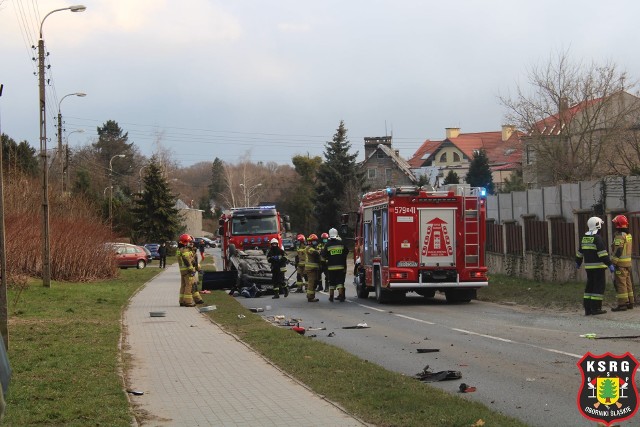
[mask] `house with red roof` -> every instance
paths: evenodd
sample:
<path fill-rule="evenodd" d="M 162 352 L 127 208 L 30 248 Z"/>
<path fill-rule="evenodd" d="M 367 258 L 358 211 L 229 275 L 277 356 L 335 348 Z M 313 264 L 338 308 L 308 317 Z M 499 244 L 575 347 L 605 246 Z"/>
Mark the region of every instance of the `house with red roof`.
<path fill-rule="evenodd" d="M 434 187 L 440 186 L 449 172 L 454 170 L 462 184 L 468 172 L 470 163 L 475 153 L 485 150 L 492 173 L 493 182 L 496 189 L 500 188 L 505 180 L 521 169 L 523 149 L 520 132 L 516 131 L 515 127 L 504 125 L 501 131 L 466 133 L 462 133 L 460 128 L 446 128 L 446 139 L 436 141 L 426 140 L 416 151 L 408 163 L 416 177 L 425 176 Z"/>

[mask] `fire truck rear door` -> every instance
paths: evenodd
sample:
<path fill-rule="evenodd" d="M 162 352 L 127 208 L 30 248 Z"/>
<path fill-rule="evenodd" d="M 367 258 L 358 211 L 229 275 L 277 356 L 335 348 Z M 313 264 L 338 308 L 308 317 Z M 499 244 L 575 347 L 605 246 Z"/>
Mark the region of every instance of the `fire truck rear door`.
<path fill-rule="evenodd" d="M 420 266 L 435 267 L 456 267 L 455 246 L 455 239 L 456 235 L 455 230 L 455 208 L 424 208 L 419 210 L 420 254 Z"/>

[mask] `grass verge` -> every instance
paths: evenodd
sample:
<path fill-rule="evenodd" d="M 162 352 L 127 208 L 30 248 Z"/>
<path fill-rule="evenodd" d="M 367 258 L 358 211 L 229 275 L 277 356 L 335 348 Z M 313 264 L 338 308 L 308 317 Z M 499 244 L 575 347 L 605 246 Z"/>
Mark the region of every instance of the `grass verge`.
<path fill-rule="evenodd" d="M 300 335 L 288 329 L 281 329 L 266 322 L 259 316 L 251 313 L 234 299 L 223 292 L 217 291 L 204 297 L 208 302 L 217 304 L 217 310 L 209 314 L 213 321 L 238 337 L 283 370 L 318 393 L 339 404 L 349 412 L 370 423 L 380 426 L 477 426 L 481 425 L 524 426 L 521 422 L 494 412 L 485 406 L 447 393 L 411 378 L 385 369 L 375 364 L 370 363 L 336 347 Z M 244 318 L 237 317 L 239 313 L 246 314 Z"/>
<path fill-rule="evenodd" d="M 17 292 L 8 291 L 9 323 L 9 356 L 13 373 L 8 396 L 4 424 L 14 426 L 130 426 L 132 418 L 128 400 L 123 390 L 123 383 L 120 372 L 119 349 L 122 310 L 130 297 L 142 285 L 162 270 L 155 268 L 121 270 L 118 279 L 91 283 L 68 283 L 52 282 L 51 288 L 43 288 L 40 281 L 33 281 L 28 289 L 22 291 L 16 303 Z"/>

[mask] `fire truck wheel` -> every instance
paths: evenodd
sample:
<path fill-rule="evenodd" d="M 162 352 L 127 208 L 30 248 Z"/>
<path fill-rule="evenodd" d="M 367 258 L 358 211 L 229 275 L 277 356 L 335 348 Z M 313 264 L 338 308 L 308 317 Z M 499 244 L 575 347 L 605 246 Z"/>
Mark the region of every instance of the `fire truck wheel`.
<path fill-rule="evenodd" d="M 379 271 L 376 271 L 375 276 L 375 285 L 376 301 L 381 304 L 382 304 L 386 303 L 388 298 L 387 297 L 386 292 L 382 289 L 380 275 Z"/>
<path fill-rule="evenodd" d="M 363 299 L 367 299 L 369 295 L 369 292 L 364 284 L 360 282 L 358 282 L 356 286 L 357 297 Z"/>
<path fill-rule="evenodd" d="M 468 303 L 474 298 L 475 294 L 475 290 L 471 289 L 465 289 L 461 290 L 451 290 L 445 291 L 445 296 L 448 303 Z"/>

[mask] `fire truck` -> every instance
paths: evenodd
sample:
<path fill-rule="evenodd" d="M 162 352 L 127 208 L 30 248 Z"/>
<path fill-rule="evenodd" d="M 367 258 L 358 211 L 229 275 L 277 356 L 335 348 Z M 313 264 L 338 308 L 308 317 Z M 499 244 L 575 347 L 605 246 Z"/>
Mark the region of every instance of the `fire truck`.
<path fill-rule="evenodd" d="M 403 296 L 412 291 L 429 298 L 435 296 L 436 291 L 444 292 L 447 302 L 468 302 L 476 297 L 476 289 L 488 286 L 487 268 L 485 264 L 486 216 L 486 191 L 482 188 L 473 188 L 468 185 L 449 185 L 443 190 L 431 191 L 415 186 L 405 186 L 369 192 L 362 197 L 355 224 L 356 234 L 354 256 L 356 268 L 354 281 L 358 298 L 368 298 L 370 292 L 375 292 L 376 300 L 381 304 L 397 296 Z M 349 222 L 349 214 L 343 214 L 343 233 Z"/>
<path fill-rule="evenodd" d="M 270 246 L 271 239 L 276 238 L 282 247 L 282 233 L 289 228 L 289 219 L 287 215 L 281 216 L 274 205 L 263 205 L 265 206 L 236 208 L 224 212 L 219 219 L 219 233 L 221 237 L 222 249 L 223 271 L 244 272 L 251 282 L 262 284 L 267 288 L 271 287 L 271 269 L 265 255 Z"/>

